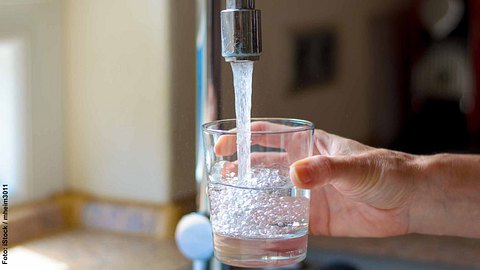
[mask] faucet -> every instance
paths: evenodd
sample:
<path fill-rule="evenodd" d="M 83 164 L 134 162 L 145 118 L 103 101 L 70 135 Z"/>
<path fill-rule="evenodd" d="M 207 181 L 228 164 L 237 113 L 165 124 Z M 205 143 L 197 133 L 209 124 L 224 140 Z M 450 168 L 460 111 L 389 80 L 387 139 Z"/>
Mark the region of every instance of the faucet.
<path fill-rule="evenodd" d="M 226 62 L 257 61 L 260 57 L 262 49 L 261 26 L 261 17 L 260 10 L 255 9 L 255 0 L 226 0 L 226 9 L 220 12 L 220 0 L 196 0 L 197 9 L 196 70 L 197 83 L 196 98 L 196 165 L 195 176 L 197 184 L 197 212 L 191 213 L 183 217 L 177 225 L 175 238 L 180 251 L 188 258 L 192 260 L 194 270 L 227 270 L 228 266 L 223 265 L 213 258 L 213 244 L 211 224 L 208 218 L 209 214 L 208 201 L 206 191 L 207 183 L 207 173 L 205 169 L 204 152 L 202 138 L 202 125 L 207 122 L 213 121 L 221 118 L 220 101 L 220 73 L 221 63 L 220 50 Z"/>
<path fill-rule="evenodd" d="M 261 23 L 261 14 L 260 10 L 255 9 L 255 0 L 226 0 L 226 9 L 221 12 L 222 53 L 222 55 L 227 62 L 252 61 L 259 60 L 261 54 L 262 48 Z"/>

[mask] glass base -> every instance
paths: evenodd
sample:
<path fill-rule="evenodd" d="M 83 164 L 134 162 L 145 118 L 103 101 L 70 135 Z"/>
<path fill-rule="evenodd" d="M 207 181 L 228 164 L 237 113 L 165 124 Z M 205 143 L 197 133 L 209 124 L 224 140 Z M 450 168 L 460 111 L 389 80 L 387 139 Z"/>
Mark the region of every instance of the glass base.
<path fill-rule="evenodd" d="M 290 257 L 286 258 L 282 257 L 271 257 L 260 259 L 254 260 L 256 259 L 240 259 L 236 258 L 220 257 L 216 255 L 215 256 L 219 261 L 225 264 L 232 266 L 240 267 L 257 268 L 283 267 L 293 265 L 298 263 L 302 261 L 306 258 L 306 253 L 305 253 L 297 257 Z"/>
<path fill-rule="evenodd" d="M 295 264 L 305 259 L 307 248 L 307 235 L 294 238 L 278 239 L 242 239 L 219 235 L 214 235 L 215 257 L 224 264 L 240 267 L 253 267 L 257 268 L 276 267 L 286 266 Z"/>

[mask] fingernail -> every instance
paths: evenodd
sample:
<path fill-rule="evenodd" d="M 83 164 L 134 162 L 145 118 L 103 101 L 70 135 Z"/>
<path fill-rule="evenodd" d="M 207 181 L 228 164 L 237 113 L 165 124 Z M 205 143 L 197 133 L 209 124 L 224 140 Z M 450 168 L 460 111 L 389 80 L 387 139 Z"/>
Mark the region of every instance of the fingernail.
<path fill-rule="evenodd" d="M 295 163 L 297 164 L 293 164 L 290 168 L 290 174 L 292 178 L 299 182 L 306 184 L 310 182 L 311 182 L 311 180 L 309 176 L 307 164 L 299 163 Z"/>

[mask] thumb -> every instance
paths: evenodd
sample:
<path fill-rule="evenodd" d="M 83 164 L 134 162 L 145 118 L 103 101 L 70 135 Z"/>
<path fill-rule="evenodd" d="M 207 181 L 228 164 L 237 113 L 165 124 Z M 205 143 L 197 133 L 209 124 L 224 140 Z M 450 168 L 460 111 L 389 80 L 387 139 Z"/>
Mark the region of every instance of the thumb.
<path fill-rule="evenodd" d="M 373 162 L 368 158 L 360 156 L 353 157 L 345 156 L 327 156 L 317 155 L 297 161 L 290 166 L 290 176 L 295 185 L 301 188 L 310 189 L 323 186 L 327 184 L 334 184 L 335 186 L 347 189 L 357 186 L 359 180 L 360 182 L 368 176 L 373 176 L 372 172 L 377 171 Z"/>

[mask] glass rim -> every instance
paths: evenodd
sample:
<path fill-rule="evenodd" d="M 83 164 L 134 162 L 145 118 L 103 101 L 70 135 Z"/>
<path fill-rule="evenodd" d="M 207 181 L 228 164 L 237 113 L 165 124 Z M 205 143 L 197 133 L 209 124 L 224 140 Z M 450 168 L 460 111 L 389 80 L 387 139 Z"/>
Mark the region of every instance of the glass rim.
<path fill-rule="evenodd" d="M 262 134 L 284 134 L 293 133 L 311 130 L 313 131 L 315 127 L 311 121 L 293 118 L 271 118 L 265 117 L 267 118 L 251 118 L 251 122 L 258 122 L 262 121 L 269 122 L 285 122 L 296 123 L 301 124 L 294 129 L 290 130 L 282 131 L 251 131 L 251 135 Z M 213 128 L 211 127 L 217 125 L 224 123 L 232 123 L 230 122 L 236 123 L 236 118 L 231 118 L 229 119 L 223 119 L 209 122 L 202 124 L 202 130 L 207 133 L 222 134 L 230 134 L 232 135 L 237 134 L 237 130 L 225 130 Z"/>
<path fill-rule="evenodd" d="M 269 191 L 283 189 L 291 188 L 295 188 L 298 190 L 304 190 L 306 189 L 299 188 L 294 185 L 290 180 L 289 184 L 280 186 L 257 187 L 251 186 L 239 185 L 233 184 L 223 181 L 212 181 L 208 178 L 208 183 L 214 185 L 218 185 L 230 187 L 238 189 L 246 190 L 261 191 Z"/>

